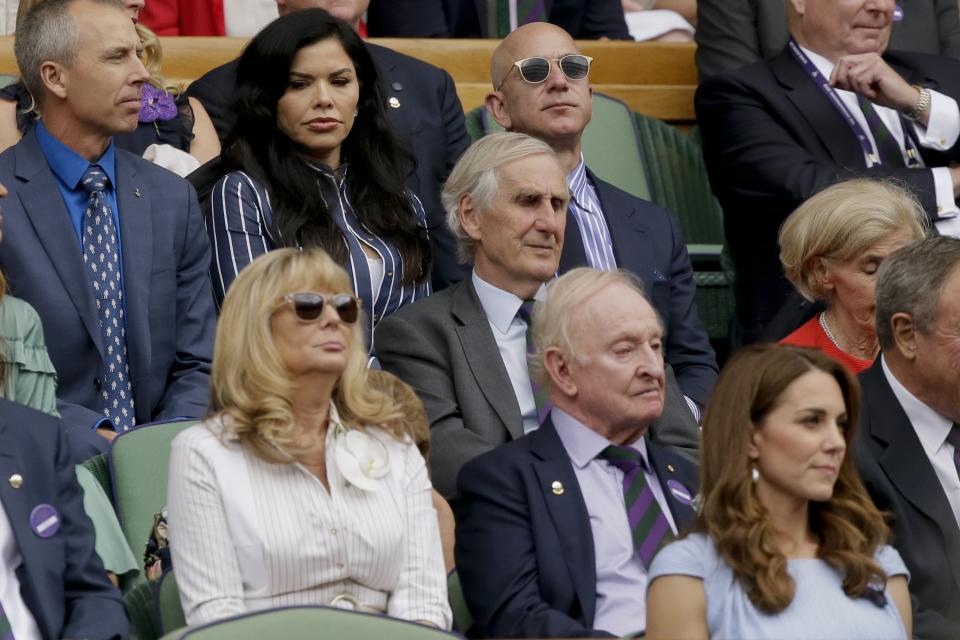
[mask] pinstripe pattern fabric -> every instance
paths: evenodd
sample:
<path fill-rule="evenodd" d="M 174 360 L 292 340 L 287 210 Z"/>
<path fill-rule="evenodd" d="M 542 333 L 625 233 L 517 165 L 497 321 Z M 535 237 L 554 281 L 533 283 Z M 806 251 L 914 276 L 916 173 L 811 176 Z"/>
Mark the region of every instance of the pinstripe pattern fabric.
<path fill-rule="evenodd" d="M 390 470 L 372 493 L 347 484 L 334 461 L 329 431 L 327 439 L 327 466 L 329 493 L 316 476 L 297 464 L 269 464 L 233 442 L 224 445 L 218 437 L 220 421 L 214 419 L 187 430 L 177 437 L 172 448 L 168 502 L 169 530 L 180 595 L 188 623 L 198 624 L 248 610 L 290 605 L 329 604 L 338 594 L 348 594 L 365 605 L 402 619 L 429 621 L 443 628 L 450 628 L 451 616 L 447 602 L 446 581 L 436 515 L 431 502 L 431 488 L 423 458 L 410 442 L 398 442 L 382 431 L 372 430 L 387 447 Z"/>
<path fill-rule="evenodd" d="M 588 180 L 584 160 L 581 155 L 580 163 L 566 178 L 572 197 L 569 204 L 569 210 L 576 221 L 583 240 L 584 248 L 589 266 L 601 270 L 615 270 L 617 265 L 612 245 L 612 239 L 606 223 L 599 199 L 593 186 Z"/>
<path fill-rule="evenodd" d="M 356 295 L 361 299 L 367 320 L 367 336 L 373 335 L 373 328 L 379 320 L 404 305 L 429 295 L 431 289 L 429 274 L 424 274 L 414 286 L 402 284 L 405 265 L 395 245 L 387 239 L 379 237 L 365 228 L 354 212 L 349 197 L 346 176 L 349 170 L 346 166 L 339 175 L 311 165 L 316 171 L 321 195 L 342 234 L 349 251 L 349 262 L 343 265 L 350 277 Z M 232 172 L 219 180 L 213 188 L 205 218 L 213 252 L 211 274 L 217 305 L 221 304 L 226 291 L 239 272 L 256 257 L 282 245 L 281 239 L 273 237 L 270 197 L 265 187 L 246 172 Z M 384 263 L 384 277 L 377 291 L 373 290 L 364 245 L 371 247 Z M 420 225 L 425 227 L 426 215 L 418 197 L 409 194 Z"/>

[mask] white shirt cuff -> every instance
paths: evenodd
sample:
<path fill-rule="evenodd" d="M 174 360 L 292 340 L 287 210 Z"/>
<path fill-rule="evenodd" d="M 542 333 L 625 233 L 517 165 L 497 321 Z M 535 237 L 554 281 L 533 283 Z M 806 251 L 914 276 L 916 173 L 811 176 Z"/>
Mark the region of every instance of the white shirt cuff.
<path fill-rule="evenodd" d="M 956 101 L 951 97 L 935 91 L 930 90 L 931 96 L 930 116 L 926 128 L 918 123 L 913 123 L 913 127 L 921 146 L 936 150 L 945 151 L 953 147 L 960 136 L 960 110 Z"/>
<path fill-rule="evenodd" d="M 956 218 L 960 210 L 957 206 L 955 201 L 952 177 L 947 167 L 937 167 L 931 169 L 934 180 L 938 219 L 948 219 Z M 936 224 L 940 229 L 940 221 Z"/>

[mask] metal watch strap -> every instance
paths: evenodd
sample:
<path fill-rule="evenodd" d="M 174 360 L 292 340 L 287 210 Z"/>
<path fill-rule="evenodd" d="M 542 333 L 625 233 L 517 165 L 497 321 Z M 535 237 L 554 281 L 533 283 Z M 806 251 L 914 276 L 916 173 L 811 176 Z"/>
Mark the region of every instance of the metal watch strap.
<path fill-rule="evenodd" d="M 915 121 L 919 120 L 925 112 L 929 111 L 932 101 L 932 96 L 930 90 L 924 87 L 917 85 L 911 85 L 920 92 L 920 96 L 915 106 L 909 111 L 903 114 L 908 120 Z"/>

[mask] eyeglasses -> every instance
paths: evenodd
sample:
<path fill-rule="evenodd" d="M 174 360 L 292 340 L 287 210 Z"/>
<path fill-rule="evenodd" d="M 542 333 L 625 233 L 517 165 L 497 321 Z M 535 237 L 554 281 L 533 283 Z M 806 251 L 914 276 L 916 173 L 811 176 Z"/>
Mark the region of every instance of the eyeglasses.
<path fill-rule="evenodd" d="M 509 76 L 514 67 L 518 69 L 523 80 L 530 84 L 538 84 L 544 82 L 549 76 L 551 63 L 556 62 L 561 71 L 568 80 L 579 80 L 587 77 L 593 58 L 579 54 L 569 54 L 559 58 L 531 57 L 514 62 L 511 68 L 495 89 L 498 92 Z"/>
<path fill-rule="evenodd" d="M 351 324 L 357 321 L 361 302 L 351 294 L 322 294 L 314 292 L 298 292 L 285 295 L 282 299 L 283 302 L 292 304 L 296 316 L 303 321 L 315 321 L 321 316 L 326 302 L 332 304 L 340 319 L 343 323 Z"/>

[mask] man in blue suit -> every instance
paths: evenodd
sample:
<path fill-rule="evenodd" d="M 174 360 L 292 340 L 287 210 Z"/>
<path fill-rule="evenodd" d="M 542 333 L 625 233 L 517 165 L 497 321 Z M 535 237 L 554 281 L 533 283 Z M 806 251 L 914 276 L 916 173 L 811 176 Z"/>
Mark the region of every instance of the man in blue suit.
<path fill-rule="evenodd" d="M 577 268 L 550 284 L 545 303 L 538 302 L 533 312 L 534 368 L 541 389 L 548 389 L 552 412 L 538 430 L 467 462 L 458 478 L 456 561 L 467 603 L 483 637 L 539 637 L 621 636 L 644 631 L 647 570 L 655 552 L 694 519 L 691 502 L 698 483 L 696 466 L 675 450 L 652 443 L 646 431 L 664 407 L 663 329 L 635 277 L 625 272 Z"/>
<path fill-rule="evenodd" d="M 560 263 L 560 272 L 586 265 L 601 269 L 624 268 L 639 276 L 664 324 L 666 334 L 665 357 L 674 370 L 680 386 L 698 420 L 717 376 L 716 359 L 696 308 L 692 267 L 676 217 L 661 207 L 635 197 L 599 179 L 585 166 L 581 148 L 581 137 L 592 116 L 591 90 L 588 79 L 589 61 L 584 60 L 571 37 L 559 27 L 541 22 L 522 26 L 505 38 L 492 56 L 491 73 L 494 89 L 486 98 L 486 108 L 495 120 L 507 130 L 525 133 L 548 143 L 560 157 L 572 195 L 568 213 L 566 240 Z"/>
<path fill-rule="evenodd" d="M 112 639 L 127 637 L 128 623 L 120 595 L 109 581 L 102 563 L 95 551 L 94 528 L 84 512 L 82 490 L 78 484 L 68 444 L 57 420 L 40 412 L 0 399 L 0 583 L 0 628 L 8 629 L 13 638 L 78 638 Z"/>
<path fill-rule="evenodd" d="M 142 47 L 122 4 L 113 0 L 52 0 L 33 7 L 17 31 L 16 52 L 23 81 L 37 101 L 42 117 L 36 128 L 0 157 L 0 181 L 10 189 L 4 204 L 4 234 L 9 241 L 0 246 L 0 263 L 9 280 L 12 293 L 30 303 L 41 317 L 50 355 L 58 374 L 58 407 L 80 457 L 106 447 L 106 440 L 95 435 L 94 428 L 107 438 L 136 424 L 177 417 L 199 417 L 206 413 L 215 316 L 208 274 L 210 254 L 195 193 L 187 182 L 151 163 L 114 147 L 111 135 L 136 127 L 140 108 L 140 87 L 150 77 L 138 57 Z"/>

